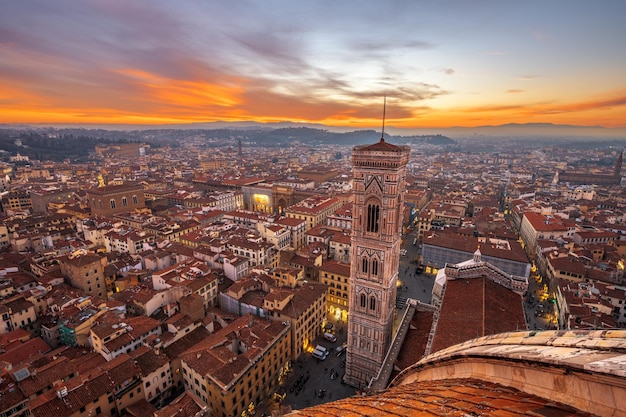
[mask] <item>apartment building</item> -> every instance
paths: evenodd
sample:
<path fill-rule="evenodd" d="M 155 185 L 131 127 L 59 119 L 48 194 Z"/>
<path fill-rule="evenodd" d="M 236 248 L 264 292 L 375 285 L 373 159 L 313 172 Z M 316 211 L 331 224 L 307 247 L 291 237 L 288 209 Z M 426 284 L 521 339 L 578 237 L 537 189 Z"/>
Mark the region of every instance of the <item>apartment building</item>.
<path fill-rule="evenodd" d="M 237 319 L 230 324 L 212 334 L 180 355 L 183 378 L 185 389 L 192 392 L 211 408 L 213 416 L 220 417 L 240 416 L 245 411 L 252 410 L 264 399 L 268 397 L 278 386 L 279 377 L 288 369 L 291 356 L 291 327 L 288 322 L 270 321 L 249 315 Z"/>
<path fill-rule="evenodd" d="M 71 285 L 81 290 L 86 294 L 101 297 L 106 297 L 107 293 L 107 286 L 104 274 L 104 268 L 107 264 L 107 260 L 106 256 L 102 254 L 88 253 L 81 251 L 74 254 L 65 255 L 58 258 L 62 275 L 68 279 Z"/>
<path fill-rule="evenodd" d="M 306 221 L 306 230 L 310 230 L 318 225 L 325 225 L 326 223 L 327 217 L 343 206 L 344 201 L 338 198 L 334 197 L 319 196 L 315 195 L 306 199 L 285 209 L 285 216 Z"/>

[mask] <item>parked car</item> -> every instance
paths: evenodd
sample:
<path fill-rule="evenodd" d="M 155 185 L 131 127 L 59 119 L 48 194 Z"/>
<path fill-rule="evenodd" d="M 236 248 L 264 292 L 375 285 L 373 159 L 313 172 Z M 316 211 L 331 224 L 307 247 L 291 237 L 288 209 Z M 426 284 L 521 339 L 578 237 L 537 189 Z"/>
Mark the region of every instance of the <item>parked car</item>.
<path fill-rule="evenodd" d="M 325 339 L 329 341 L 335 343 L 337 339 L 336 336 L 331 333 L 327 332 L 325 332 L 323 336 L 324 338 Z"/>
<path fill-rule="evenodd" d="M 320 360 L 325 360 L 328 355 L 329 355 L 329 351 L 324 347 L 318 344 L 312 354 L 313 357 Z"/>

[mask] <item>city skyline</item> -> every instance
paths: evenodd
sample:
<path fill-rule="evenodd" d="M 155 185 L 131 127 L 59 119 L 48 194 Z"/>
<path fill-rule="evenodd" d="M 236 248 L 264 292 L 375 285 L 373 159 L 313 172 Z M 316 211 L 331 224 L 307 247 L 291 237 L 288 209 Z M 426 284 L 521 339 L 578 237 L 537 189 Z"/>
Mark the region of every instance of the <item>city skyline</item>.
<path fill-rule="evenodd" d="M 0 20 L 0 123 L 153 124 L 208 122 L 215 121 L 300 122 L 359 128 L 380 126 L 382 97 L 387 96 L 387 125 L 404 128 L 497 125 L 509 123 L 549 123 L 585 126 L 626 127 L 623 116 L 626 103 L 626 53 L 619 43 L 626 35 L 626 29 L 621 23 L 626 4 L 608 0 L 598 5 L 583 1 L 524 2 L 520 3 L 450 1 L 438 3 L 408 2 L 238 2 L 233 5 L 217 2 L 136 2 L 132 3 L 57 1 L 7 2 Z"/>

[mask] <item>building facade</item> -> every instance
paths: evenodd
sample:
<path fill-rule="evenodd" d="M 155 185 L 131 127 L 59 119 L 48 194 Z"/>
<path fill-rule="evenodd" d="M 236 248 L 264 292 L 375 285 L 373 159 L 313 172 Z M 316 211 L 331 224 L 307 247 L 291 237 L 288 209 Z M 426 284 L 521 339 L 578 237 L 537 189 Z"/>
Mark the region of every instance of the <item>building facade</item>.
<path fill-rule="evenodd" d="M 227 326 L 215 332 L 180 355 L 183 378 L 185 389 L 194 393 L 203 403 L 210 407 L 212 417 L 246 416 L 254 411 L 255 407 L 272 394 L 279 384 L 279 379 L 289 365 L 291 349 L 290 324 L 285 322 L 263 320 L 247 315 L 237 319 Z"/>
<path fill-rule="evenodd" d="M 402 226 L 406 169 L 410 153 L 409 146 L 398 146 L 386 143 L 382 137 L 378 143 L 354 147 L 352 154 L 354 181 L 354 195 L 350 281 L 347 353 L 344 382 L 362 390 L 378 374 L 392 339 Z"/>
<path fill-rule="evenodd" d="M 140 184 L 129 184 L 119 185 L 109 185 L 87 190 L 87 196 L 89 203 L 89 207 L 92 215 L 97 215 L 108 216 L 119 213 L 132 211 L 145 208 L 145 200 L 143 188 Z"/>

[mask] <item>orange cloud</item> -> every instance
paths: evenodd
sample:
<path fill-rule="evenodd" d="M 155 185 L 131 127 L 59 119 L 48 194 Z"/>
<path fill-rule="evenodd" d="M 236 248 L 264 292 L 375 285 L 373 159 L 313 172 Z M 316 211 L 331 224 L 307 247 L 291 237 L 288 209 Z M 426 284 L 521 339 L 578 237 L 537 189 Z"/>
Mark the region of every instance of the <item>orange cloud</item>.
<path fill-rule="evenodd" d="M 222 120 L 227 121 L 251 120 L 261 122 L 296 121 L 359 128 L 380 128 L 382 120 L 382 101 L 374 94 L 364 94 L 351 101 L 340 101 L 303 88 L 301 94 L 279 93 L 278 85 L 265 82 L 259 83 L 249 79 L 219 75 L 220 83 L 205 81 L 198 79 L 177 79 L 137 69 L 126 68 L 108 72 L 108 77 L 115 77 L 115 82 L 108 90 L 95 83 L 91 85 L 86 83 L 59 85 L 57 94 L 51 95 L 36 89 L 27 89 L 22 86 L 4 85 L 0 89 L 0 123 L 121 123 L 148 124 L 185 123 Z M 601 125 L 609 127 L 625 126 L 623 117 L 626 95 L 618 92 L 612 96 L 570 103 L 520 103 L 451 108 L 436 108 L 436 96 L 428 100 L 433 106 L 425 105 L 426 101 L 420 99 L 408 100 L 401 96 L 387 101 L 386 125 L 398 127 L 431 127 L 472 126 L 511 123 L 564 123 L 578 125 Z M 509 90 L 510 94 L 523 90 Z"/>

